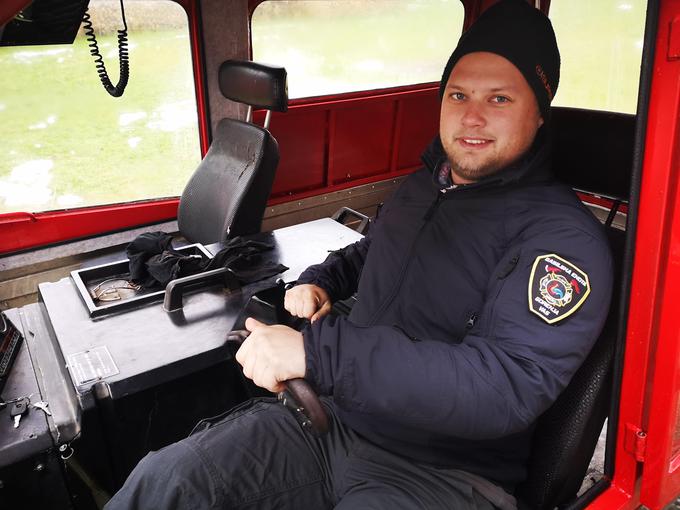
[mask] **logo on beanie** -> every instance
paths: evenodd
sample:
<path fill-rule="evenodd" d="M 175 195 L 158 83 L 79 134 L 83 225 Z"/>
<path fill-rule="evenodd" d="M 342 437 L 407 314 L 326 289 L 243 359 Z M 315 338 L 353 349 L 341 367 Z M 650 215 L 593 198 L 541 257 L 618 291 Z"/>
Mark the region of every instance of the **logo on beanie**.
<path fill-rule="evenodd" d="M 552 101 L 553 97 L 553 93 L 550 85 L 548 81 L 548 78 L 541 65 L 537 64 L 535 68 L 537 75 L 539 79 L 542 83 L 548 94 L 549 101 Z"/>

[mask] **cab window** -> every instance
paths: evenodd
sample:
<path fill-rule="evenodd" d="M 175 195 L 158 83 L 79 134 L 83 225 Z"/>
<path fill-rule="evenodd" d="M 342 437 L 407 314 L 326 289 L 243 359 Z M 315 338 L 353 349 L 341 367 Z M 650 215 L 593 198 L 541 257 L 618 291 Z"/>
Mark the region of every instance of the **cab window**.
<path fill-rule="evenodd" d="M 201 157 L 187 18 L 185 11 L 176 3 L 168 0 L 149 2 L 125 2 L 125 11 L 129 32 L 130 79 L 123 96 L 115 99 L 107 94 L 99 80 L 82 26 L 73 45 L 0 47 L 0 153 L 0 212 L 36 212 L 132 201 L 178 195 Z M 119 2 L 90 0 L 89 9 L 100 51 L 113 84 L 118 83 L 119 69 L 116 31 L 122 27 Z"/>
<path fill-rule="evenodd" d="M 626 113 L 636 113 L 638 89 L 646 12 L 646 2 L 642 0 L 631 0 L 599 1 L 579 0 L 575 1 L 558 1 L 550 3 L 550 15 L 560 49 L 562 62 L 561 79 L 553 105 L 584 108 Z"/>
<path fill-rule="evenodd" d="M 439 82 L 443 68 L 462 31 L 464 12 L 462 3 L 458 0 L 337 0 L 321 2 L 310 0 L 265 1 L 255 9 L 252 18 L 252 39 L 253 57 L 254 61 L 275 62 L 287 68 L 289 80 L 289 97 L 295 98 L 351 92 L 430 82 Z"/>

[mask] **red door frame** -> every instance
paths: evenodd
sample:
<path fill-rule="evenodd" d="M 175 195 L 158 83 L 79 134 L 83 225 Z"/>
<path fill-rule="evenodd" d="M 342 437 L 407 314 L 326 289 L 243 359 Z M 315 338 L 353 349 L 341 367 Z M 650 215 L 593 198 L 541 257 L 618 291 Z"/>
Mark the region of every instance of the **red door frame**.
<path fill-rule="evenodd" d="M 677 318 L 680 302 L 675 289 L 680 283 L 680 127 L 678 117 L 680 106 L 680 46 L 672 47 L 677 42 L 680 22 L 680 0 L 661 1 L 648 113 L 636 238 L 636 248 L 631 289 L 614 470 L 611 486 L 588 508 L 600 510 L 630 509 L 642 504 L 652 510 L 660 509 L 680 494 L 679 458 L 671 459 L 671 448 L 677 416 L 680 361 L 680 331 Z M 642 431 L 642 440 L 637 442 L 637 452 L 631 449 L 637 430 Z"/>

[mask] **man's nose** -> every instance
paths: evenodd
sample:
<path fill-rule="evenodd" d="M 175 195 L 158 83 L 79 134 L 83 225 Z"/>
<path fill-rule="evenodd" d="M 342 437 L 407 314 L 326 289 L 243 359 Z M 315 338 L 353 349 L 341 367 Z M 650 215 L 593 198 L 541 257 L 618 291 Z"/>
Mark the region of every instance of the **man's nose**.
<path fill-rule="evenodd" d="M 465 106 L 465 110 L 463 115 L 462 120 L 463 125 L 470 127 L 482 126 L 486 123 L 484 115 L 482 109 L 479 105 L 474 102 L 470 102 Z"/>

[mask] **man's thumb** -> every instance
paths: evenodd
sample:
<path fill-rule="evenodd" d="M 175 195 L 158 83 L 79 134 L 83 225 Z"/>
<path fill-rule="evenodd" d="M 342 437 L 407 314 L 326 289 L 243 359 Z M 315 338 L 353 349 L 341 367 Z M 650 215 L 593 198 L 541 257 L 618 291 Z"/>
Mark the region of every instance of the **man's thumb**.
<path fill-rule="evenodd" d="M 330 301 L 327 301 L 323 303 L 323 304 L 315 314 L 310 318 L 310 322 L 313 323 L 320 318 L 328 314 L 331 310 L 331 306 L 332 306 Z"/>
<path fill-rule="evenodd" d="M 255 331 L 255 330 L 266 326 L 266 324 L 262 323 L 255 319 L 251 317 L 248 317 L 245 322 L 245 326 L 247 330 L 251 332 Z"/>

